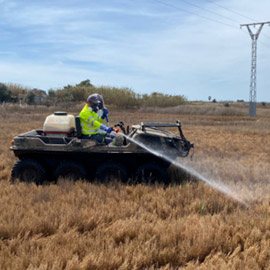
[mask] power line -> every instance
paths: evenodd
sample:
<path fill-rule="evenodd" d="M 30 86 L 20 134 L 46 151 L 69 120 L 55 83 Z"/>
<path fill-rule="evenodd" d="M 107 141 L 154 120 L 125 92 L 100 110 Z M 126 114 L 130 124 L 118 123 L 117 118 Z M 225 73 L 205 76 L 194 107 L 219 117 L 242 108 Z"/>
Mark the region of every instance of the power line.
<path fill-rule="evenodd" d="M 208 2 L 222 8 L 235 14 L 242 17 L 252 21 L 259 21 L 257 20 L 256 20 L 250 17 L 244 15 L 229 8 L 228 8 L 216 3 L 217 2 L 207 1 Z M 270 39 L 270 36 L 267 35 L 263 33 L 261 34 Z M 183 1 L 185 0 L 181 0 Z"/>
<path fill-rule="evenodd" d="M 183 2 L 187 4 L 198 8 L 204 10 L 208 12 L 219 16 L 224 18 L 228 20 L 230 20 L 237 23 L 241 23 L 238 21 L 223 15 L 217 13 L 211 10 L 207 9 L 203 7 L 201 7 L 195 4 L 189 2 L 185 0 L 180 0 Z"/>
<path fill-rule="evenodd" d="M 233 25 L 232 25 L 218 21 L 214 19 L 209 18 L 198 14 L 194 12 L 181 8 L 170 3 L 164 2 L 160 0 L 156 0 L 156 2 L 158 2 L 164 5 L 168 6 L 172 8 L 177 9 L 190 14 L 195 15 L 204 19 L 206 19 L 213 22 L 221 24 L 238 29 L 240 29 L 239 28 Z M 204 8 L 200 7 L 199 6 L 188 2 L 184 0 L 180 0 L 182 1 L 189 4 L 193 6 L 195 6 L 202 9 L 215 14 L 219 16 L 223 16 L 217 13 Z M 241 23 L 237 21 L 228 17 L 225 17 L 225 18 L 235 22 L 239 23 Z M 268 46 L 264 43 L 260 41 L 259 42 L 259 43 L 268 48 L 270 46 Z M 244 32 L 242 29 L 241 30 Z M 213 3 L 212 1 L 211 3 Z"/>
<path fill-rule="evenodd" d="M 209 20 L 213 22 L 225 25 L 231 27 L 239 29 L 239 28 L 233 25 L 232 25 L 215 20 L 198 14 L 194 12 L 181 8 L 166 2 L 164 2 L 160 0 L 156 0 L 156 2 L 158 2 L 164 5 L 168 6 L 172 8 L 177 9 L 190 14 L 195 15 L 202 18 Z M 260 41 L 259 42 L 259 43 L 266 47 L 269 47 L 266 44 Z M 209 10 L 209 12 L 213 13 L 220 16 L 220 14 L 213 12 Z M 234 21 L 236 20 L 231 19 L 227 17 L 225 18 L 229 19 Z M 188 3 L 184 0 L 181 1 Z M 198 5 L 193 5 L 195 6 L 197 6 Z M 240 22 L 236 21 L 237 22 L 239 23 Z M 243 29 L 242 31 L 244 32 Z M 194 4 L 190 4 L 192 5 Z M 202 9 L 204 9 L 203 7 Z"/>
<path fill-rule="evenodd" d="M 187 4 L 195 7 L 206 11 L 208 12 L 224 18 L 240 24 L 240 21 L 234 19 L 220 14 L 209 9 L 207 9 L 198 5 L 197 5 L 193 3 L 191 3 L 185 0 L 180 0 L 183 2 Z M 228 10 L 239 15 L 241 14 L 237 12 L 232 11 L 234 10 L 228 9 L 226 8 L 213 2 L 210 2 L 215 4 L 216 4 L 216 5 Z M 261 34 L 270 39 L 270 36 L 267 35 L 263 33 Z M 264 43 L 260 42 L 260 43 L 265 45 L 266 46 Z M 246 17 L 244 16 L 240 15 L 243 17 Z M 250 19 L 252 20 L 251 17 Z M 248 16 L 247 18 L 249 18 Z"/>
<path fill-rule="evenodd" d="M 233 25 L 221 22 L 217 20 L 206 17 L 207 16 L 200 15 L 194 12 L 178 7 L 173 5 L 169 3 L 164 2 L 160 0 L 155 0 L 155 1 L 167 6 L 172 7 L 174 8 L 190 14 L 197 16 L 202 18 L 216 23 L 225 25 L 232 28 L 237 28 L 237 29 L 239 28 Z"/>
<path fill-rule="evenodd" d="M 267 35 L 263 33 L 261 34 L 263 35 L 269 39 L 270 39 L 270 36 Z"/>
<path fill-rule="evenodd" d="M 208 1 L 209 3 L 214 4 L 217 6 L 229 11 L 237 15 L 252 21 L 256 21 L 256 20 L 247 16 L 243 15 L 242 14 L 231 9 L 223 6 L 219 4 L 215 3 L 217 2 Z"/>

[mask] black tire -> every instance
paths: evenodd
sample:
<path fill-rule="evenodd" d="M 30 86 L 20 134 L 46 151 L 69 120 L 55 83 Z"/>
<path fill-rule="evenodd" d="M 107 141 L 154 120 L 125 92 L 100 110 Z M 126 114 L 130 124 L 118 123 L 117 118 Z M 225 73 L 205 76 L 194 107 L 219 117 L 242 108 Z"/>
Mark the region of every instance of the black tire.
<path fill-rule="evenodd" d="M 79 163 L 71 161 L 67 161 L 59 164 L 54 173 L 54 179 L 63 178 L 76 181 L 77 180 L 86 178 L 86 171 L 84 167 Z"/>
<path fill-rule="evenodd" d="M 46 171 L 44 167 L 38 162 L 34 160 L 30 159 L 24 159 L 26 160 L 21 160 L 16 163 L 13 167 L 11 177 L 12 175 L 12 181 L 18 179 L 23 182 L 40 184 L 44 182 L 46 178 Z"/>
<path fill-rule="evenodd" d="M 137 171 L 136 172 L 136 178 L 139 183 L 151 184 L 158 183 L 168 184 L 169 178 L 167 171 L 167 169 L 161 166 L 154 163 L 146 163 L 139 167 Z"/>
<path fill-rule="evenodd" d="M 119 163 L 111 162 L 106 162 L 98 167 L 96 174 L 97 179 L 105 183 L 114 180 L 121 180 L 122 182 L 126 182 L 127 178 L 127 171 L 124 166 Z"/>

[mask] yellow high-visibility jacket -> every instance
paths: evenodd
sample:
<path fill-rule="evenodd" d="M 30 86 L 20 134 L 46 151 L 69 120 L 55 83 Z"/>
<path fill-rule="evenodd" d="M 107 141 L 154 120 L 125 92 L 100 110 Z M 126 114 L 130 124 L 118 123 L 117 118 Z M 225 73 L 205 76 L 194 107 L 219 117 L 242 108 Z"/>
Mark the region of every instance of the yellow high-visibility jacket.
<path fill-rule="evenodd" d="M 82 134 L 86 135 L 90 135 L 97 134 L 102 123 L 103 119 L 101 117 L 100 118 L 96 112 L 92 111 L 91 107 L 90 107 L 86 104 L 82 110 L 79 115 L 82 129 Z"/>

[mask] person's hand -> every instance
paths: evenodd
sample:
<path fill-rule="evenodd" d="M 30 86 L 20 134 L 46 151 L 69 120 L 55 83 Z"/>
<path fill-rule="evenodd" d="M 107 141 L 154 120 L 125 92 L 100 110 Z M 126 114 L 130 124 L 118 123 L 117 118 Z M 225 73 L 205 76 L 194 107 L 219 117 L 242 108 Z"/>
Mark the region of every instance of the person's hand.
<path fill-rule="evenodd" d="M 113 130 L 112 126 L 111 128 L 110 126 L 106 131 L 107 133 L 111 133 Z"/>
<path fill-rule="evenodd" d="M 112 127 L 108 127 L 102 124 L 100 127 L 100 129 L 105 131 L 106 133 L 110 133 L 114 130 L 113 129 Z"/>
<path fill-rule="evenodd" d="M 104 108 L 103 110 L 103 114 L 102 114 L 101 118 L 104 119 L 106 118 L 109 112 L 108 113 L 108 109 Z"/>

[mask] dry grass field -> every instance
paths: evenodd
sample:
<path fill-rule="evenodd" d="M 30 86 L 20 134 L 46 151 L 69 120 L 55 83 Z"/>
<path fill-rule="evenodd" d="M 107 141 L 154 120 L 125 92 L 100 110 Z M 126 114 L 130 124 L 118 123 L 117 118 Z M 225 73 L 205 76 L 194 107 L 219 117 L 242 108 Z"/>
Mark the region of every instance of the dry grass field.
<path fill-rule="evenodd" d="M 206 177 L 219 188 L 246 202 L 248 207 L 201 181 L 195 181 L 194 177 L 186 175 L 182 184 L 173 184 L 166 188 L 162 186 L 131 186 L 118 183 L 106 185 L 81 181 L 74 183 L 62 180 L 55 184 L 39 186 L 20 183 L 11 184 L 10 179 L 11 168 L 17 160 L 9 149 L 10 141 L 14 136 L 32 129 L 42 128 L 44 118 L 54 109 L 27 107 L 1 106 L 0 112 L 0 269 L 24 270 L 75 269 L 102 270 L 123 269 L 270 269 L 270 108 L 260 108 L 256 119 L 236 113 L 236 115 L 213 114 L 224 109 L 211 109 L 211 114 L 200 114 L 201 106 L 197 110 L 185 108 L 185 114 L 181 114 L 181 109 L 171 112 L 167 109 L 161 113 L 153 110 L 136 112 L 132 111 L 118 112 L 112 108 L 110 116 L 111 125 L 122 119 L 126 124 L 139 123 L 145 121 L 173 122 L 177 119 L 182 120 L 184 135 L 196 144 L 193 160 L 187 159 L 183 163 Z M 171 172 L 176 181 L 184 173 L 174 168 Z M 79 113 L 79 107 L 68 112 Z"/>

